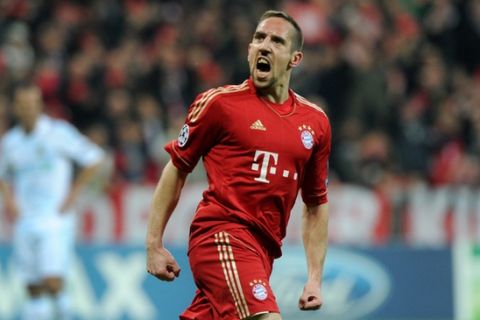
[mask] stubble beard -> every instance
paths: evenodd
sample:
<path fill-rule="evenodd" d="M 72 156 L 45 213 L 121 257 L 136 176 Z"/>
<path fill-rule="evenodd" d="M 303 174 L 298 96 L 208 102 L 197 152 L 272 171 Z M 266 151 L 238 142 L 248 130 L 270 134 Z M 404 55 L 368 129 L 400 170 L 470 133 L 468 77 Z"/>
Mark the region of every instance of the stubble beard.
<path fill-rule="evenodd" d="M 251 75 L 253 80 L 253 82 L 256 88 L 263 91 L 267 91 L 272 88 L 273 88 L 276 82 L 276 79 L 271 75 L 263 79 L 259 79 L 255 74 L 255 69 L 251 71 Z"/>

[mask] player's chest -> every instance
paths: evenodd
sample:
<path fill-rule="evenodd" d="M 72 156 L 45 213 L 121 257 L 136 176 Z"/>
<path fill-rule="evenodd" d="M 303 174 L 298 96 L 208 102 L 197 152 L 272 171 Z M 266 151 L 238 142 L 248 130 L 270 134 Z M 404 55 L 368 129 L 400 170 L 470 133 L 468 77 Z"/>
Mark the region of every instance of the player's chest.
<path fill-rule="evenodd" d="M 247 109 L 240 113 L 238 113 L 231 120 L 231 128 L 227 137 L 226 142 L 245 150 L 264 150 L 281 154 L 288 155 L 298 160 L 309 158 L 316 143 L 314 126 L 311 119 L 300 114 L 296 115 L 282 116 L 268 109 L 252 110 Z"/>
<path fill-rule="evenodd" d="M 58 152 L 55 144 L 43 139 L 40 137 L 25 137 L 10 150 L 9 154 L 10 164 L 14 170 L 23 172 L 32 171 L 45 170 L 54 166 L 57 159 Z"/>

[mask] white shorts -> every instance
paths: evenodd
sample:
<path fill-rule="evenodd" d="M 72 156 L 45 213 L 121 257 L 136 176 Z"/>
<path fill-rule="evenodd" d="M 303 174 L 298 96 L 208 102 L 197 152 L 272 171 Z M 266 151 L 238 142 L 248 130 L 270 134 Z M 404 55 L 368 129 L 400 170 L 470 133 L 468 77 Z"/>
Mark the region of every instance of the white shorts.
<path fill-rule="evenodd" d="M 75 215 L 66 213 L 58 216 L 36 219 L 20 220 L 16 223 L 14 231 L 14 254 L 15 268 L 21 280 L 28 284 L 37 284 L 47 277 L 66 277 L 69 270 L 69 264 L 74 250 L 75 230 Z"/>

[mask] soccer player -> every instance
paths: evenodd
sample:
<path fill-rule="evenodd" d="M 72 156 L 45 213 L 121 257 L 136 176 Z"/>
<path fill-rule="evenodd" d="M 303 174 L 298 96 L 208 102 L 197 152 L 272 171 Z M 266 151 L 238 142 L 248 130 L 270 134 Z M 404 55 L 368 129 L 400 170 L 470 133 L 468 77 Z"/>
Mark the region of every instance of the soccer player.
<path fill-rule="evenodd" d="M 68 261 L 73 252 L 75 229 L 73 209 L 75 201 L 83 187 L 93 177 L 103 158 L 103 151 L 81 134 L 69 123 L 51 118 L 42 113 L 42 99 L 40 90 L 32 84 L 24 84 L 14 90 L 14 113 L 19 124 L 6 133 L 1 142 L 0 157 L 0 189 L 3 193 L 7 213 L 15 223 L 13 244 L 16 267 L 26 286 L 28 296 L 21 315 L 22 319 L 71 319 L 70 303 L 64 285 L 64 279 L 69 269 Z M 73 180 L 73 160 L 82 168 Z"/>
<path fill-rule="evenodd" d="M 167 223 L 176 205 L 188 173 L 192 170 L 202 156 L 208 179 L 208 188 L 204 193 L 191 224 L 188 254 L 191 270 L 198 289 L 192 303 L 181 315 L 180 319 L 210 320 L 215 319 L 282 319 L 269 281 L 274 259 L 281 256 L 281 244 L 293 205 L 300 189 L 304 203 L 302 232 L 307 263 L 307 280 L 297 306 L 302 310 L 316 310 L 322 305 L 321 282 L 327 243 L 328 206 L 326 185 L 331 136 L 329 121 L 326 115 L 319 107 L 292 91 L 289 85 L 292 70 L 300 64 L 303 56 L 302 50 L 303 36 L 298 24 L 286 13 L 278 11 L 267 11 L 261 17 L 248 49 L 248 59 L 251 76 L 244 83 L 212 89 L 199 95 L 189 108 L 188 115 L 177 140 L 165 145 L 171 159 L 164 169 L 153 196 L 146 239 L 147 259 L 147 271 L 161 280 L 170 281 L 179 276 L 180 270 L 174 258 L 163 245 L 162 238 Z"/>

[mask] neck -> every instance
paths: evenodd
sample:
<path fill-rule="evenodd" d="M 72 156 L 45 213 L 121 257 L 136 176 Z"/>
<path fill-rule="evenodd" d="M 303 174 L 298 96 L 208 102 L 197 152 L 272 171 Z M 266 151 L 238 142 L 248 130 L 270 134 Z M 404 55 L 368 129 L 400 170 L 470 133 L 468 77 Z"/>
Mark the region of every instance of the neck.
<path fill-rule="evenodd" d="M 29 134 L 33 131 L 34 127 L 35 126 L 23 126 L 23 130 L 28 134 Z"/>
<path fill-rule="evenodd" d="M 268 88 L 259 88 L 258 91 L 261 97 L 271 102 L 280 104 L 284 102 L 288 99 L 289 95 L 289 93 L 288 86 L 281 85 L 279 86 Z"/>
<path fill-rule="evenodd" d="M 271 102 L 280 104 L 284 102 L 288 99 L 289 95 L 290 71 L 289 71 L 279 78 L 272 84 L 270 86 L 257 88 L 257 91 L 261 97 Z"/>
<path fill-rule="evenodd" d="M 34 120 L 36 121 L 29 122 L 25 122 L 21 124 L 21 126 L 26 133 L 29 134 L 34 131 L 36 125 L 38 120 L 38 118 Z"/>

